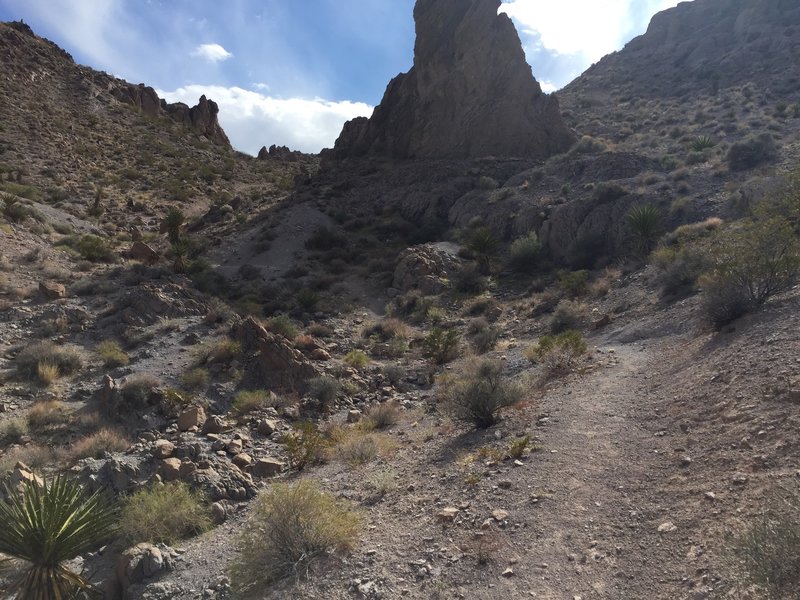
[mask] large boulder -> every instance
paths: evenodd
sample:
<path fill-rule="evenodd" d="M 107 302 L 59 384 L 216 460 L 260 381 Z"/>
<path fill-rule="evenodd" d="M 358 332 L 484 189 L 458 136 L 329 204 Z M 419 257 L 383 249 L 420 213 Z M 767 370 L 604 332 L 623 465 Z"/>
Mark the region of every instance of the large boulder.
<path fill-rule="evenodd" d="M 533 76 L 514 25 L 507 15 L 498 13 L 501 0 L 417 0 L 414 12 L 417 36 L 412 70 L 391 80 L 380 104 L 369 119 L 362 117 L 346 123 L 333 151 L 334 158 L 368 155 L 385 155 L 396 158 L 457 158 L 491 156 L 545 158 L 569 149 L 575 138 L 562 120 L 556 98 L 545 94 Z"/>
<path fill-rule="evenodd" d="M 438 244 L 426 244 L 410 247 L 403 251 L 400 255 L 394 272 L 393 287 L 403 292 L 416 289 L 426 295 L 432 295 L 440 293 L 446 289 L 448 279 L 460 268 L 460 261 L 456 254 L 457 248 L 452 244 L 440 243 Z"/>
<path fill-rule="evenodd" d="M 248 355 L 246 368 L 242 383 L 246 387 L 257 387 L 275 390 L 296 390 L 304 388 L 307 381 L 319 374 L 313 364 L 284 337 L 269 332 L 257 321 L 252 317 L 248 317 L 235 329 L 235 336 L 241 346 L 243 354 Z"/>
<path fill-rule="evenodd" d="M 148 580 L 161 575 L 171 568 L 169 551 L 163 551 L 150 543 L 141 543 L 122 552 L 117 562 L 116 569 L 117 582 L 123 598 L 129 598 L 129 589 Z"/>

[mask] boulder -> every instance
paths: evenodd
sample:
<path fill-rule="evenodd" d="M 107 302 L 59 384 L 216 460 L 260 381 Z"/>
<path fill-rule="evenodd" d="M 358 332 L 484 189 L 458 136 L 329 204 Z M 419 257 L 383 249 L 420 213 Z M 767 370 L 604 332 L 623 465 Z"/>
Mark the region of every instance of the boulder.
<path fill-rule="evenodd" d="M 30 484 L 35 484 L 40 486 L 44 483 L 42 479 L 34 473 L 32 469 L 22 462 L 17 462 L 9 478 L 8 484 L 11 489 L 22 490 Z"/>
<path fill-rule="evenodd" d="M 158 439 L 154 444 L 153 452 L 153 456 L 158 459 L 165 459 L 171 457 L 175 449 L 175 445 L 169 441 L 164 439 Z"/>
<path fill-rule="evenodd" d="M 116 578 L 124 597 L 131 586 L 160 575 L 170 569 L 170 555 L 150 543 L 141 543 L 122 552 L 116 564 Z"/>
<path fill-rule="evenodd" d="M 55 300 L 63 298 L 66 296 L 66 287 L 62 284 L 56 282 L 42 281 L 39 284 L 39 291 L 47 300 Z"/>
<path fill-rule="evenodd" d="M 445 290 L 447 286 L 447 280 L 460 268 L 461 262 L 456 254 L 457 250 L 456 245 L 445 243 L 425 244 L 408 248 L 399 255 L 394 274 L 393 287 L 404 292 L 416 289 L 426 295 L 435 295 Z"/>
<path fill-rule="evenodd" d="M 318 374 L 311 362 L 284 337 L 267 332 L 265 328 L 252 317 L 248 317 L 235 329 L 235 338 L 240 342 L 243 354 L 249 355 L 242 383 L 244 387 L 253 389 L 262 388 L 278 390 L 295 390 L 305 387 L 306 382 Z"/>
<path fill-rule="evenodd" d="M 333 156 L 337 159 L 366 155 L 383 155 L 401 159 L 415 158 L 523 157 L 543 159 L 568 149 L 576 139 L 561 119 L 557 98 L 544 94 L 533 76 L 514 25 L 506 14 L 498 14 L 501 0 L 417 0 L 414 12 L 416 35 L 413 69 L 391 80 L 380 104 L 369 119 L 363 117 L 347 122 L 335 144 Z"/>
<path fill-rule="evenodd" d="M 165 482 L 174 481 L 180 479 L 181 460 L 177 458 L 168 458 L 161 461 L 158 469 L 158 473 Z"/>
<path fill-rule="evenodd" d="M 281 473 L 285 469 L 285 464 L 273 458 L 262 458 L 255 461 L 250 467 L 249 471 L 254 477 L 261 478 L 273 477 Z"/>
<path fill-rule="evenodd" d="M 128 253 L 128 255 L 131 259 L 136 260 L 148 265 L 156 264 L 161 256 L 151 246 L 141 241 L 134 241 Z"/>
<path fill-rule="evenodd" d="M 218 434 L 222 432 L 225 427 L 225 423 L 221 416 L 213 415 L 207 418 L 203 424 L 201 432 L 204 434 Z"/>
<path fill-rule="evenodd" d="M 238 467 L 243 470 L 247 467 L 253 463 L 253 458 L 246 453 L 243 452 L 236 455 L 232 458 L 232 463 Z"/>
<path fill-rule="evenodd" d="M 205 410 L 199 406 L 192 406 L 182 411 L 179 415 L 177 421 L 177 425 L 180 431 L 187 431 L 195 427 L 199 428 L 205 423 L 206 419 Z"/>

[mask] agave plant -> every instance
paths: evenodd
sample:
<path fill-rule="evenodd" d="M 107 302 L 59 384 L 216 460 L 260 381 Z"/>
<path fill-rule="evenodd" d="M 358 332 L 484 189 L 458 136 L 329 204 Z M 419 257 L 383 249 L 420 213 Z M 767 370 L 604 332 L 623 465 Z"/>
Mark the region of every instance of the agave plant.
<path fill-rule="evenodd" d="M 95 549 L 108 539 L 116 528 L 116 512 L 101 492 L 90 494 L 78 483 L 60 476 L 48 483 L 27 482 L 21 492 L 6 488 L 6 500 L 0 502 L 0 553 L 27 564 L 9 591 L 16 594 L 17 600 L 70 600 L 84 593 L 98 593 L 85 576 L 73 572 L 64 566 L 65 562 Z"/>
<path fill-rule="evenodd" d="M 466 245 L 471 252 L 475 254 L 481 274 L 488 274 L 490 271 L 490 260 L 492 255 L 496 252 L 498 244 L 497 240 L 489 229 L 485 227 L 479 227 L 469 234 Z"/>

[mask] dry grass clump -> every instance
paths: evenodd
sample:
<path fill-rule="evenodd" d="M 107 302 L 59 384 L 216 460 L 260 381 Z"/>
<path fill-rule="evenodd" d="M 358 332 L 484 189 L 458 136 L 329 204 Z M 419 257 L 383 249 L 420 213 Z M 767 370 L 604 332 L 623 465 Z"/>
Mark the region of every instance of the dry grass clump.
<path fill-rule="evenodd" d="M 30 428 L 40 430 L 65 424 L 70 420 L 71 416 L 64 403 L 58 400 L 49 400 L 35 403 L 28 412 L 27 417 L 28 424 Z"/>
<path fill-rule="evenodd" d="M 0 455 L 0 480 L 7 473 L 12 470 L 20 462 L 35 471 L 47 466 L 53 466 L 56 461 L 56 457 L 52 449 L 44 446 L 34 445 L 25 445 L 27 446 L 13 448 Z"/>
<path fill-rule="evenodd" d="M 349 505 L 318 489 L 314 482 L 302 481 L 294 485 L 275 484 L 255 501 L 249 525 L 239 539 L 239 555 L 230 567 L 230 577 L 236 592 L 244 596 L 263 592 L 265 587 L 281 579 L 306 575 L 317 560 L 330 555 L 346 553 L 354 548 L 361 526 L 361 518 Z"/>
<path fill-rule="evenodd" d="M 231 406 L 231 415 L 238 419 L 243 417 L 248 414 L 277 404 L 278 400 L 277 396 L 272 392 L 265 390 L 244 390 L 237 393 Z"/>
<path fill-rule="evenodd" d="M 368 411 L 363 422 L 365 428 L 370 429 L 377 429 L 381 430 L 386 429 L 394 425 L 399 421 L 400 415 L 400 411 L 397 403 L 389 401 L 373 405 Z"/>
<path fill-rule="evenodd" d="M 122 433 L 115 429 L 107 428 L 103 428 L 98 431 L 74 443 L 68 451 L 68 456 L 73 462 L 85 458 L 102 458 L 106 452 L 122 452 L 128 449 L 131 443 Z"/>
<path fill-rule="evenodd" d="M 57 346 L 48 340 L 29 345 L 20 352 L 15 359 L 17 373 L 24 380 L 33 381 L 48 385 L 60 377 L 71 375 L 80 369 L 82 365 L 81 357 L 77 350 L 71 347 Z"/>
<path fill-rule="evenodd" d="M 186 390 L 193 391 L 198 391 L 207 388 L 209 383 L 210 377 L 209 373 L 207 369 L 198 367 L 185 372 L 181 377 L 181 383 Z"/>
<path fill-rule="evenodd" d="M 549 326 L 552 334 L 557 334 L 571 330 L 578 330 L 583 326 L 588 310 L 587 306 L 583 302 L 568 300 L 561 300 L 557 305 L 550 320 Z"/>
<path fill-rule="evenodd" d="M 587 344 L 579 331 L 569 330 L 556 335 L 547 335 L 540 338 L 537 343 L 525 350 L 524 354 L 533 364 L 541 364 L 544 369 L 545 378 L 549 379 L 569 372 L 575 361 L 587 352 Z"/>
<path fill-rule="evenodd" d="M 320 409 L 327 409 L 335 400 L 341 388 L 341 386 L 335 378 L 327 376 L 320 376 L 308 380 L 308 392 L 310 396 L 316 400 Z"/>
<path fill-rule="evenodd" d="M 370 359 L 368 355 L 361 350 L 355 349 L 348 352 L 343 359 L 344 363 L 352 368 L 357 369 L 363 369 L 370 363 Z"/>
<path fill-rule="evenodd" d="M 3 423 L 0 427 L 0 443 L 6 445 L 15 443 L 19 443 L 20 439 L 29 434 L 29 428 L 27 420 L 23 418 L 16 418 Z"/>
<path fill-rule="evenodd" d="M 285 435 L 282 440 L 285 448 L 287 461 L 291 468 L 301 471 L 306 467 L 325 462 L 329 442 L 312 422 L 304 422 L 295 426 L 293 431 Z"/>
<path fill-rule="evenodd" d="M 125 501 L 120 517 L 120 531 L 130 543 L 146 542 L 171 544 L 209 529 L 212 523 L 209 509 L 204 498 L 183 482 L 155 486 L 136 492 Z"/>
<path fill-rule="evenodd" d="M 398 338 L 401 339 L 407 339 L 410 335 L 410 329 L 402 320 L 395 318 L 387 318 L 365 327 L 362 333 L 363 337 L 369 339 L 376 339 L 383 342 Z"/>
<path fill-rule="evenodd" d="M 143 406 L 147 404 L 151 394 L 162 384 L 161 380 L 155 376 L 147 373 L 140 373 L 127 378 L 120 390 L 121 395 L 124 401 L 130 406 L 137 407 Z"/>
<path fill-rule="evenodd" d="M 125 353 L 117 342 L 112 340 L 106 340 L 97 345 L 96 351 L 98 355 L 103 362 L 104 366 L 108 368 L 114 368 L 124 366 L 129 363 L 129 356 Z"/>
<path fill-rule="evenodd" d="M 241 350 L 239 342 L 227 338 L 214 342 L 204 343 L 200 345 L 195 349 L 195 353 L 198 364 L 203 364 L 226 363 L 230 362 L 238 356 Z"/>

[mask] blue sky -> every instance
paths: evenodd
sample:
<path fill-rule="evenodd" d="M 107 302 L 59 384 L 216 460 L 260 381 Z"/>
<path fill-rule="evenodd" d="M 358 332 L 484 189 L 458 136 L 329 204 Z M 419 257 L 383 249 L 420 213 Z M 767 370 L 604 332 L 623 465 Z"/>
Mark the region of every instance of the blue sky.
<path fill-rule="evenodd" d="M 360 115 L 369 115 L 382 96 L 389 79 L 412 66 L 414 45 L 413 0 L 110 0 L 0 0 L 0 20 L 25 20 L 37 34 L 49 38 L 72 54 L 76 61 L 136 83 L 143 82 L 156 88 L 162 97 L 194 104 L 202 93 L 220 103 L 220 121 L 237 149 L 251 153 L 273 143 L 312 152 L 333 144 L 345 120 Z M 506 0 L 502 7 L 514 20 L 535 75 L 547 92 L 560 88 L 606 54 L 622 47 L 628 40 L 644 31 L 652 14 L 677 4 L 677 0 Z"/>

